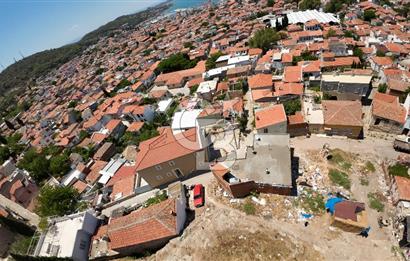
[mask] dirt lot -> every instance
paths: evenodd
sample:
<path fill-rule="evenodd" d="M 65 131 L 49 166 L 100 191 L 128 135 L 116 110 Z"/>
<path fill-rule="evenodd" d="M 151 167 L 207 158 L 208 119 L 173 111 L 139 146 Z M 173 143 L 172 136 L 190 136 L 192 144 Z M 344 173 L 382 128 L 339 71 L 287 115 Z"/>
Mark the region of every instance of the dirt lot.
<path fill-rule="evenodd" d="M 391 214 L 392 208 L 386 197 L 386 188 L 382 166 L 384 161 L 394 159 L 400 154 L 394 151 L 389 140 L 379 140 L 371 138 L 362 141 L 334 138 L 313 137 L 309 138 L 296 138 L 291 140 L 295 156 L 299 158 L 303 175 L 297 179 L 298 185 L 298 197 L 288 197 L 266 194 L 252 195 L 244 199 L 232 199 L 227 196 L 209 173 L 202 182 L 206 187 L 206 206 L 195 211 L 195 218 L 185 230 L 182 236 L 174 239 L 157 253 L 146 258 L 146 260 L 341 260 L 401 260 L 401 256 L 397 253 L 391 227 L 379 228 L 377 218 L 383 216 L 388 218 Z M 368 239 L 330 226 L 329 214 L 324 211 L 324 203 L 330 192 L 342 192 L 352 199 L 365 203 L 371 229 Z M 324 143 L 328 143 L 333 157 L 331 161 L 322 156 L 321 149 Z M 376 196 L 380 209 L 370 208 L 371 202 L 370 194 Z M 313 214 L 312 218 L 304 219 L 301 214 Z M 333 169 L 337 172 L 332 178 L 328 171 Z M 307 220 L 309 226 L 304 226 Z"/>
<path fill-rule="evenodd" d="M 237 210 L 233 210 L 227 207 L 214 202 L 208 202 L 205 211 L 197 217 L 189 226 L 181 237 L 173 240 L 165 247 L 146 260 L 323 260 L 323 257 L 307 243 L 280 232 L 269 222 L 254 216 L 248 216 L 242 212 Z"/>

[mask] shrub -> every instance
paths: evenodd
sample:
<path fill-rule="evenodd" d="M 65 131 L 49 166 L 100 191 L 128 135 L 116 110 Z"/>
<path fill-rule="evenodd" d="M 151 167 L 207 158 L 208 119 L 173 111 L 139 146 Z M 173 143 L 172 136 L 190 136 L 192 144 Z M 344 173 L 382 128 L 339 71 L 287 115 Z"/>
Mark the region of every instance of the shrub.
<path fill-rule="evenodd" d="M 351 187 L 351 183 L 349 178 L 347 174 L 341 171 L 334 169 L 330 169 L 329 172 L 329 177 L 333 184 L 341 186 L 346 189 L 350 189 Z"/>
<path fill-rule="evenodd" d="M 381 201 L 380 196 L 375 193 L 368 193 L 369 207 L 378 211 L 378 212 L 382 212 L 384 209 L 384 205 Z"/>
<path fill-rule="evenodd" d="M 248 215 L 255 215 L 256 211 L 256 209 L 253 203 L 249 200 L 247 200 L 247 201 L 243 206 L 243 211 Z"/>
<path fill-rule="evenodd" d="M 408 167 L 402 164 L 398 163 L 395 163 L 397 164 L 388 167 L 389 174 L 393 176 L 399 176 L 403 177 L 410 178 L 410 176 L 408 174 Z"/>

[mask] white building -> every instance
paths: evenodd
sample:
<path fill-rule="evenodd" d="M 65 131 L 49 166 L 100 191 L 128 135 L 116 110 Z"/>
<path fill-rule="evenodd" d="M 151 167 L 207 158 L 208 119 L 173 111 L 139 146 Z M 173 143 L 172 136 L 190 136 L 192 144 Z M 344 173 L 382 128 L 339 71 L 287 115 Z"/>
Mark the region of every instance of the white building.
<path fill-rule="evenodd" d="M 196 109 L 192 110 L 185 110 L 178 112 L 175 113 L 173 119 L 171 127 L 174 134 L 184 131 L 191 128 L 197 127 L 197 119 L 199 115 L 202 111 L 202 109 Z"/>
<path fill-rule="evenodd" d="M 196 92 L 198 96 L 199 97 L 206 100 L 211 100 L 216 90 L 218 81 L 214 80 L 210 81 L 201 82 L 198 87 Z"/>
<path fill-rule="evenodd" d="M 94 215 L 89 212 L 82 212 L 50 220 L 48 229 L 42 233 L 35 249 L 34 256 L 65 258 L 70 258 L 76 261 L 84 261 L 88 260 L 88 255 L 90 246 L 91 238 L 95 231 L 98 225 L 98 220 Z"/>

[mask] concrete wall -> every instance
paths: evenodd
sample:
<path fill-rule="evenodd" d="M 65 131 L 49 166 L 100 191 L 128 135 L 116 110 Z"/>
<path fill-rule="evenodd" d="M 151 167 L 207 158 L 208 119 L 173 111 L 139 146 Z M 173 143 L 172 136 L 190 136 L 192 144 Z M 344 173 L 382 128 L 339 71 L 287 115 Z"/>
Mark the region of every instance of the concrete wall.
<path fill-rule="evenodd" d="M 186 200 L 181 199 L 177 199 L 175 203 L 176 205 L 177 218 L 176 223 L 176 231 L 179 235 L 183 230 L 185 225 L 187 215 L 186 212 Z"/>
<path fill-rule="evenodd" d="M 331 125 L 325 124 L 325 132 L 327 135 L 331 135 L 344 136 L 351 138 L 359 138 L 363 128 L 359 126 L 347 126 Z"/>
<path fill-rule="evenodd" d="M 292 137 L 299 136 L 303 136 L 307 134 L 308 132 L 308 125 L 305 123 L 301 123 L 303 124 L 298 124 L 288 125 L 287 127 L 287 131 L 290 135 Z"/>
<path fill-rule="evenodd" d="M 260 134 L 266 133 L 264 130 L 265 129 L 267 129 L 267 133 L 273 134 L 283 134 L 287 133 L 287 121 L 285 121 L 283 122 L 263 128 L 257 130 L 257 133 Z"/>
<path fill-rule="evenodd" d="M 165 162 L 152 167 L 151 167 L 138 171 L 138 173 L 153 189 L 160 186 L 180 179 L 185 177 L 189 175 L 196 170 L 196 153 L 195 152 L 173 160 L 171 160 L 175 163 L 169 163 L 172 161 Z M 174 170 L 179 169 L 182 173 L 183 177 L 178 177 Z M 160 166 L 159 170 L 156 169 L 156 166 Z"/>

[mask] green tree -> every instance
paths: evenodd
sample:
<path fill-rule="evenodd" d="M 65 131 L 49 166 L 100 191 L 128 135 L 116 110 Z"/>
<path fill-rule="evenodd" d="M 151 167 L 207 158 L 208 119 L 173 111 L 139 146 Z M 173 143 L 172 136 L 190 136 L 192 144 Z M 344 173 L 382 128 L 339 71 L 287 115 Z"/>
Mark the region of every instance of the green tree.
<path fill-rule="evenodd" d="M 182 70 L 191 68 L 195 67 L 198 61 L 199 60 L 190 60 L 188 54 L 178 53 L 172 55 L 168 58 L 161 61 L 158 66 L 157 69 L 159 72 L 166 73 Z"/>
<path fill-rule="evenodd" d="M 258 48 L 262 49 L 265 54 L 272 46 L 274 44 L 279 40 L 280 40 L 280 36 L 277 33 L 277 32 L 270 28 L 266 28 L 264 29 L 258 30 L 255 34 L 249 41 L 249 43 L 250 47 L 254 48 Z"/>
<path fill-rule="evenodd" d="M 223 53 L 219 51 L 213 54 L 207 59 L 206 64 L 206 69 L 209 70 L 216 68 L 216 61 L 219 57 L 223 55 Z"/>
<path fill-rule="evenodd" d="M 376 18 L 376 14 L 374 10 L 365 10 L 363 16 L 363 17 L 365 21 L 369 21 L 369 23 L 372 19 Z"/>
<path fill-rule="evenodd" d="M 379 57 L 385 57 L 385 53 L 383 51 L 379 50 L 376 51 L 376 56 Z"/>
<path fill-rule="evenodd" d="M 308 10 L 319 9 L 321 5 L 321 1 L 319 0 L 303 0 L 299 5 L 299 9 L 304 10 Z"/>
<path fill-rule="evenodd" d="M 362 63 L 364 60 L 363 56 L 364 54 L 362 50 L 363 49 L 358 48 L 360 47 L 355 46 L 353 50 L 353 56 L 355 56 L 359 58 Z"/>
<path fill-rule="evenodd" d="M 38 183 L 48 178 L 49 172 L 49 162 L 43 153 L 39 153 L 33 148 L 32 148 L 25 152 L 25 153 L 23 157 L 19 162 L 17 166 L 22 169 L 29 171 L 31 177 Z"/>
<path fill-rule="evenodd" d="M 62 176 L 69 172 L 70 170 L 70 161 L 68 155 L 65 153 L 59 155 L 51 157 L 50 159 L 50 163 L 49 167 L 50 173 L 54 176 L 58 176 L 56 177 Z"/>
<path fill-rule="evenodd" d="M 4 164 L 2 163 L 7 160 L 11 155 L 11 153 L 8 147 L 6 146 L 0 146 L 0 164 Z"/>
<path fill-rule="evenodd" d="M 285 109 L 286 115 L 294 115 L 296 112 L 301 110 L 301 103 L 300 99 L 292 99 L 294 100 L 290 100 L 283 103 Z"/>
<path fill-rule="evenodd" d="M 72 213 L 76 210 L 78 202 L 79 194 L 76 189 L 71 187 L 67 187 L 53 186 L 45 185 L 40 191 L 38 198 L 38 203 L 36 211 L 41 217 L 56 216 L 60 216 L 67 215 Z"/>
<path fill-rule="evenodd" d="M 331 28 L 331 30 L 330 28 L 326 35 L 326 38 L 328 38 L 336 36 L 336 31 Z"/>
<path fill-rule="evenodd" d="M 384 84 L 379 84 L 378 88 L 378 92 L 382 93 L 386 93 L 388 87 L 386 83 L 382 83 Z"/>

